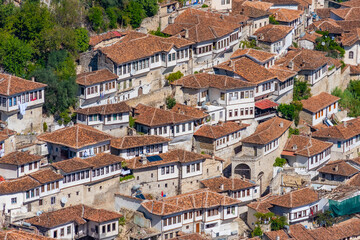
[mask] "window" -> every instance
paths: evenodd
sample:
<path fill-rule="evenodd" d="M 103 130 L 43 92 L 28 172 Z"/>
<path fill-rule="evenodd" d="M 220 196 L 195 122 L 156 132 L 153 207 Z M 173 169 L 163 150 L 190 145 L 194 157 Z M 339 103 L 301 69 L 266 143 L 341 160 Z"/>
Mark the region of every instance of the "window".
<path fill-rule="evenodd" d="M 67 233 L 68 235 L 71 234 L 71 226 L 68 226 L 67 229 Z"/>
<path fill-rule="evenodd" d="M 225 100 L 225 93 L 221 92 L 220 94 L 220 98 L 221 100 Z"/>
<path fill-rule="evenodd" d="M 109 223 L 107 226 L 107 232 L 110 232 L 111 230 L 111 225 Z"/>
<path fill-rule="evenodd" d="M 102 227 L 102 233 L 105 233 L 106 231 L 106 226 L 104 224 Z"/>
<path fill-rule="evenodd" d="M 24 165 L 22 165 L 21 168 L 21 173 L 25 172 L 24 171 Z"/>
<path fill-rule="evenodd" d="M 112 223 L 112 231 L 115 231 L 116 229 L 116 224 L 114 223 Z"/>
<path fill-rule="evenodd" d="M 349 54 L 349 59 L 353 59 L 354 55 L 353 51 L 350 51 Z"/>
<path fill-rule="evenodd" d="M 63 228 L 61 228 L 60 232 L 60 236 L 64 236 L 65 229 Z"/>
<path fill-rule="evenodd" d="M 55 197 L 51 197 L 51 205 L 55 204 L 56 202 L 56 198 Z"/>
<path fill-rule="evenodd" d="M 39 201 L 39 206 L 42 206 L 43 204 L 43 200 L 41 198 Z"/>
<path fill-rule="evenodd" d="M 57 238 L 57 231 L 56 229 L 53 233 L 53 237 L 56 238 Z"/>
<path fill-rule="evenodd" d="M 11 198 L 11 204 L 16 204 L 17 202 L 17 198 L 15 197 L 16 198 Z"/>

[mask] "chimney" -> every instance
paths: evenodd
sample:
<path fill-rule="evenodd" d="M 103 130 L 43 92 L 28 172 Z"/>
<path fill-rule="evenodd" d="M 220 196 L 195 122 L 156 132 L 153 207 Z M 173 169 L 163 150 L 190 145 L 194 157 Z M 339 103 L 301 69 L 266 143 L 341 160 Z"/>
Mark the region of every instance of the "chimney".
<path fill-rule="evenodd" d="M 344 122 L 344 126 L 346 129 L 347 125 L 347 122 L 345 120 Z"/>
<path fill-rule="evenodd" d="M 276 240 L 280 240 L 280 236 L 278 234 L 276 237 Z"/>
<path fill-rule="evenodd" d="M 295 143 L 292 148 L 294 149 L 292 150 L 297 150 L 297 145 Z"/>
<path fill-rule="evenodd" d="M 294 69 L 294 65 L 293 61 L 290 61 L 288 65 L 288 66 L 292 71 Z"/>
<path fill-rule="evenodd" d="M 34 82 L 35 82 L 35 77 L 31 77 L 31 81 Z"/>
<path fill-rule="evenodd" d="M 221 190 L 224 190 L 224 184 L 221 184 L 220 187 Z"/>
<path fill-rule="evenodd" d="M 141 161 L 143 165 L 146 165 L 147 163 L 147 159 L 145 155 L 142 155 L 141 157 Z"/>
<path fill-rule="evenodd" d="M 189 37 L 189 30 L 187 29 L 185 29 L 185 38 L 188 39 Z"/>
<path fill-rule="evenodd" d="M 169 16 L 168 20 L 168 24 L 174 24 L 174 20 L 175 18 L 173 16 Z"/>
<path fill-rule="evenodd" d="M 282 121 L 281 121 L 279 126 L 282 128 L 284 127 L 284 125 Z"/>

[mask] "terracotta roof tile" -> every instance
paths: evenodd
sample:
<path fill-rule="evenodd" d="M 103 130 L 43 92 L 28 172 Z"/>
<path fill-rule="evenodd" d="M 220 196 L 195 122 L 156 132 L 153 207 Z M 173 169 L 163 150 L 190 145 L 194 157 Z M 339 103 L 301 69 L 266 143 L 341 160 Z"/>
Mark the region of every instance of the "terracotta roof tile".
<path fill-rule="evenodd" d="M 233 72 L 238 75 L 245 79 L 245 80 L 256 84 L 260 83 L 276 78 L 276 76 L 267 69 L 264 67 L 258 64 L 246 57 L 240 57 L 242 58 L 233 59 L 225 62 L 218 65 L 214 66 L 214 68 L 222 69 L 224 70 Z"/>
<path fill-rule="evenodd" d="M 192 117 L 196 119 L 203 119 L 209 116 L 209 114 L 205 113 L 205 111 L 201 109 L 186 105 L 182 104 L 176 103 L 170 111 L 181 114 L 186 115 Z"/>
<path fill-rule="evenodd" d="M 328 163 L 319 169 L 318 168 L 318 172 L 322 173 L 326 173 L 330 174 L 343 176 L 350 177 L 359 172 L 359 171 L 344 160 L 337 160 L 329 162 Z"/>
<path fill-rule="evenodd" d="M 106 47 L 100 48 L 100 51 L 117 64 L 121 64 L 133 61 L 139 59 L 152 56 L 157 53 L 166 52 L 170 51 L 173 48 L 179 48 L 193 44 L 193 42 L 182 38 L 176 37 L 164 38 L 152 35 L 148 35 L 132 31 L 128 32 L 126 36 L 114 44 Z M 141 49 L 141 51 L 138 50 Z"/>
<path fill-rule="evenodd" d="M 260 145 L 266 144 L 278 138 L 288 130 L 292 123 L 293 122 L 278 117 L 274 117 L 274 118 L 268 120 L 258 125 L 256 130 L 253 134 L 246 138 L 242 140 L 242 142 L 256 144 L 262 144 Z"/>
<path fill-rule="evenodd" d="M 332 9 L 331 12 L 337 16 L 343 19 L 344 20 L 359 20 L 360 12 L 360 7 L 354 7 L 350 8 L 346 8 Z"/>
<path fill-rule="evenodd" d="M 42 83 L 36 82 L 31 81 L 11 75 L 3 73 L 0 73 L 0 94 L 5 96 L 9 96 L 20 93 L 38 89 L 44 88 L 48 85 Z"/>
<path fill-rule="evenodd" d="M 339 34 L 343 32 L 343 30 L 339 24 L 338 23 L 338 22 L 333 19 L 329 18 L 325 18 L 327 19 L 322 19 L 318 21 L 313 22 L 309 27 L 308 29 L 311 31 L 321 30 L 322 31 L 327 31 L 330 33 L 335 34 Z"/>
<path fill-rule="evenodd" d="M 247 57 L 253 60 L 255 60 L 261 63 L 267 62 L 268 61 L 274 58 L 277 55 L 272 53 L 254 49 L 247 48 L 249 49 L 243 49 L 239 48 L 231 55 L 231 59 L 233 59 L 241 57 Z"/>
<path fill-rule="evenodd" d="M 0 163 L 3 164 L 16 165 L 18 166 L 33 162 L 41 160 L 42 156 L 30 154 L 30 152 L 28 151 L 20 152 L 18 151 L 7 154 L 1 158 L 0 159 Z"/>
<path fill-rule="evenodd" d="M 256 102 L 255 103 L 255 107 L 263 110 L 265 109 L 274 108 L 278 106 L 278 104 L 268 99 L 262 99 L 264 100 L 260 100 Z"/>
<path fill-rule="evenodd" d="M 160 109 L 140 104 L 138 104 L 135 109 L 135 121 L 137 124 L 141 124 L 147 126 L 152 126 L 150 127 L 159 126 L 173 124 L 183 123 L 190 122 L 195 120 L 195 118 L 186 115 L 173 112 L 168 110 Z"/>
<path fill-rule="evenodd" d="M 315 44 L 316 43 L 316 39 L 322 36 L 322 35 L 315 32 L 313 33 L 305 32 L 305 35 L 298 40 L 306 40 L 311 42 Z"/>
<path fill-rule="evenodd" d="M 86 86 L 93 85 L 99 83 L 105 82 L 113 80 L 115 80 L 119 77 L 116 74 L 112 73 L 107 69 L 102 69 L 100 70 L 89 72 L 78 74 L 76 79 L 76 83 L 80 85 Z"/>
<path fill-rule="evenodd" d="M 356 7 L 360 7 L 360 1 L 358 0 L 349 0 L 351 1 L 341 2 L 340 4 L 341 6 L 351 8 Z"/>
<path fill-rule="evenodd" d="M 167 197 L 160 201 L 157 200 L 145 201 L 140 204 L 149 212 L 155 215 L 164 216 L 189 210 L 198 209 L 209 208 L 219 206 L 225 206 L 232 205 L 240 203 L 240 201 L 220 194 L 206 189 L 195 190 L 195 191 L 179 195 L 172 197 Z"/>
<path fill-rule="evenodd" d="M 311 235 L 309 232 L 303 225 L 299 224 L 289 225 L 290 230 L 289 235 L 295 239 L 298 240 L 315 240 Z"/>
<path fill-rule="evenodd" d="M 277 230 L 279 231 L 274 231 L 266 232 L 264 233 L 266 237 L 270 240 L 287 240 L 292 238 L 283 230 Z"/>
<path fill-rule="evenodd" d="M 89 163 L 83 159 L 79 158 L 74 158 L 66 160 L 65 160 L 53 163 L 52 162 L 52 166 L 56 169 L 62 170 L 63 172 L 68 173 L 74 172 L 78 171 L 92 168 L 93 166 Z"/>
<path fill-rule="evenodd" d="M 353 186 L 360 187 L 360 173 L 359 173 L 355 175 L 350 178 L 346 183 L 348 185 Z"/>
<path fill-rule="evenodd" d="M 118 149 L 125 149 L 143 146 L 151 145 L 155 144 L 166 143 L 171 141 L 170 139 L 159 136 L 153 135 L 139 135 L 135 136 L 125 136 L 120 138 L 114 139 L 111 140 L 111 147 Z"/>
<path fill-rule="evenodd" d="M 111 140 L 112 138 L 111 136 L 103 132 L 89 126 L 81 124 L 76 124 L 71 127 L 67 127 L 54 131 L 55 132 L 41 134 L 38 138 L 39 140 L 73 148 L 78 149 L 88 146 L 107 141 Z"/>
<path fill-rule="evenodd" d="M 227 89 L 238 89 L 247 88 L 255 86 L 254 84 L 249 82 L 243 81 L 230 77 L 222 75 L 203 73 L 199 73 L 197 74 L 189 75 L 182 78 L 173 82 L 172 85 L 179 86 L 186 88 L 200 89 L 205 88 L 209 88 L 209 87 L 226 90 Z"/>
<path fill-rule="evenodd" d="M 175 35 L 179 34 L 184 37 L 186 28 L 188 31 L 188 40 L 195 42 L 201 42 L 216 39 L 231 33 L 241 27 L 238 23 L 233 21 L 231 17 L 216 13 L 208 12 L 192 8 L 188 8 L 177 17 L 175 19 L 174 23 L 167 26 L 163 31 L 165 33 L 171 35 Z"/>
<path fill-rule="evenodd" d="M 320 19 L 330 18 L 330 16 L 331 8 L 322 8 L 320 9 L 315 9 L 315 12 L 317 16 L 319 16 Z"/>
<path fill-rule="evenodd" d="M 209 238 L 204 236 L 197 233 L 187 233 L 189 234 L 185 234 L 183 235 L 177 236 L 174 238 L 168 239 L 171 240 L 209 240 Z"/>
<path fill-rule="evenodd" d="M 360 75 L 360 66 L 358 65 L 356 66 L 350 65 L 350 75 Z"/>
<path fill-rule="evenodd" d="M 347 33 L 343 33 L 341 37 L 341 42 L 343 46 L 351 46 L 353 45 L 360 40 L 360 28 L 356 28 L 351 31 L 352 32 Z"/>
<path fill-rule="evenodd" d="M 359 134 L 360 134 L 360 118 L 356 118 L 348 121 L 345 124 L 344 122 L 340 124 L 326 128 L 319 129 L 319 130 L 312 133 L 312 137 L 328 139 L 330 138 L 343 140 L 348 139 L 349 139 Z"/>
<path fill-rule="evenodd" d="M 318 201 L 319 199 L 318 193 L 309 188 L 304 188 L 302 189 L 296 190 L 283 195 L 276 198 L 270 201 L 271 204 L 286 208 L 294 208 L 310 204 Z"/>
<path fill-rule="evenodd" d="M 22 230 L 10 229 L 8 230 L 0 230 L 0 240 L 54 240 L 54 238 L 47 237 L 33 233 L 27 232 Z"/>
<path fill-rule="evenodd" d="M 274 206 L 269 202 L 276 198 L 279 196 L 273 196 L 269 194 L 261 198 L 256 201 L 249 203 L 247 206 L 252 209 L 256 211 L 264 214 L 270 212 L 270 208 Z"/>
<path fill-rule="evenodd" d="M 232 122 L 226 122 L 226 123 L 215 125 L 204 125 L 197 130 L 194 134 L 194 136 L 198 136 L 207 138 L 216 139 L 239 131 L 249 126 L 248 124 L 240 124 Z"/>
<path fill-rule="evenodd" d="M 257 1 L 251 2 L 253 1 L 234 0 L 232 3 L 232 13 L 239 14 L 241 15 L 239 16 L 245 16 L 253 19 L 256 18 L 261 18 L 266 17 L 270 15 L 267 11 L 273 5 L 270 3 Z"/>
<path fill-rule="evenodd" d="M 313 156 L 322 152 L 329 148 L 333 145 L 333 143 L 321 141 L 310 137 L 298 135 L 292 135 L 290 139 L 289 138 L 284 148 L 284 151 L 294 152 L 297 155 L 309 157 Z"/>
<path fill-rule="evenodd" d="M 267 25 L 262 27 L 257 30 L 254 34 L 258 39 L 258 41 L 267 42 L 273 43 L 285 38 L 293 29 L 293 27 L 286 26 L 282 25 L 275 25 L 269 24 Z"/>
<path fill-rule="evenodd" d="M 304 12 L 300 10 L 296 10 L 283 8 L 279 8 L 277 9 L 270 9 L 269 12 L 274 16 L 276 21 L 285 22 L 290 23 L 294 21 L 302 16 Z"/>
<path fill-rule="evenodd" d="M 244 1 L 243 6 L 248 6 L 253 7 L 259 9 L 263 11 L 267 11 L 269 10 L 272 5 L 273 7 L 273 3 L 266 2 L 260 1 Z"/>
<path fill-rule="evenodd" d="M 257 186 L 253 183 L 252 183 L 248 180 L 244 180 L 237 178 L 228 178 L 221 176 L 220 177 L 216 177 L 200 181 L 205 187 L 210 189 L 212 191 L 220 193 L 222 192 L 229 191 L 236 191 L 238 190 L 251 188 Z"/>
<path fill-rule="evenodd" d="M 13 193 L 24 192 L 35 188 L 40 186 L 40 183 L 28 176 L 24 176 L 24 177 L 4 181 L 0 182 L 0 195 L 9 194 Z"/>
<path fill-rule="evenodd" d="M 289 79 L 289 78 L 294 77 L 297 75 L 297 72 L 290 69 L 286 67 L 277 65 L 273 65 L 269 70 L 272 74 L 273 73 L 280 82 L 284 82 Z"/>
<path fill-rule="evenodd" d="M 122 215 L 115 212 L 109 211 L 102 209 L 97 209 L 89 207 L 85 205 L 76 205 L 61 209 L 56 211 L 43 213 L 39 216 L 27 219 L 25 221 L 33 225 L 38 226 L 49 229 L 61 225 L 72 222 L 76 222 L 79 226 L 85 224 L 87 220 L 100 223 L 100 222 L 104 222 L 120 218 Z"/>
<path fill-rule="evenodd" d="M 124 113 L 129 112 L 132 110 L 131 109 L 125 102 L 122 102 L 113 104 L 108 104 L 97 106 L 80 109 L 79 108 L 76 112 L 80 114 L 89 115 L 96 114 L 105 115 L 119 113 Z"/>
<path fill-rule="evenodd" d="M 114 155 L 109 153 L 100 153 L 95 156 L 83 159 L 86 163 L 90 164 L 93 168 L 99 168 L 104 166 L 108 166 L 112 164 L 120 163 L 125 161 L 125 159 L 119 156 Z"/>
<path fill-rule="evenodd" d="M 94 47 L 96 45 L 103 41 L 104 41 L 116 38 L 120 38 L 126 35 L 126 33 L 124 32 L 114 31 L 111 31 L 101 34 L 90 37 L 89 45 Z"/>
<path fill-rule="evenodd" d="M 45 168 L 47 169 L 41 169 L 29 175 L 40 183 L 43 184 L 56 181 L 63 179 L 63 177 L 62 175 L 55 172 L 51 169 L 49 168 Z"/>
<path fill-rule="evenodd" d="M 156 154 L 162 159 L 158 161 L 152 161 L 146 160 L 146 162 L 145 163 L 141 157 L 137 157 L 129 160 L 126 160 L 127 166 L 128 168 L 133 169 L 139 169 L 166 164 L 171 163 L 183 163 L 199 161 L 204 160 L 208 158 L 208 156 L 192 152 L 186 151 L 181 149 L 177 149 L 164 153 Z"/>

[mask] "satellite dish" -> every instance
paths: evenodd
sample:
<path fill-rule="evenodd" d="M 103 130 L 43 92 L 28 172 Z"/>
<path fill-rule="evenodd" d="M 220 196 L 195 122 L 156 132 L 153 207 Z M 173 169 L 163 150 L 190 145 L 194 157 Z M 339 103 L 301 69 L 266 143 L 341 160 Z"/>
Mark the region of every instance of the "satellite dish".
<path fill-rule="evenodd" d="M 36 215 L 39 216 L 42 214 L 42 211 L 37 211 Z"/>
<path fill-rule="evenodd" d="M 61 203 L 66 204 L 68 200 L 66 197 L 62 197 L 61 199 Z"/>

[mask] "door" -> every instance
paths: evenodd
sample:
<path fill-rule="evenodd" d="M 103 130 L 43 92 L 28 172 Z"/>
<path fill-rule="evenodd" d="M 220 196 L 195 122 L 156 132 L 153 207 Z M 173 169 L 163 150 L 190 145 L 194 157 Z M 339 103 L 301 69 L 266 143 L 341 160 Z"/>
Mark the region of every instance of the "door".
<path fill-rule="evenodd" d="M 196 223 L 196 233 L 200 233 L 200 223 Z"/>

